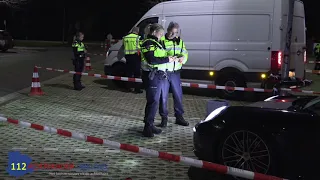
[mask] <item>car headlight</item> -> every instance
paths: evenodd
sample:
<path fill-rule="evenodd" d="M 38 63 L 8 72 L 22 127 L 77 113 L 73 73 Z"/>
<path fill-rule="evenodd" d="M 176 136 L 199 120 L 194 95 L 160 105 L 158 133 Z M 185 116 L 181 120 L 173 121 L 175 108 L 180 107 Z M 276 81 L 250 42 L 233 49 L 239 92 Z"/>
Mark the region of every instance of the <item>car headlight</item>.
<path fill-rule="evenodd" d="M 203 123 L 209 121 L 213 119 L 218 115 L 224 110 L 228 107 L 227 106 L 224 106 L 220 107 L 216 109 L 209 114 L 210 115 L 204 120 L 200 122 Z"/>

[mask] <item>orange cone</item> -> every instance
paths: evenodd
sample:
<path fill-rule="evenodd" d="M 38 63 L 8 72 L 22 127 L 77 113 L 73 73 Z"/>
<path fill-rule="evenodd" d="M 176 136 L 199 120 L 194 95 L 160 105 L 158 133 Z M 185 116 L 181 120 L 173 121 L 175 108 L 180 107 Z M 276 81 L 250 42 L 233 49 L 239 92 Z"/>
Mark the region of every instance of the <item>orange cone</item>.
<path fill-rule="evenodd" d="M 90 57 L 86 57 L 86 61 L 85 68 L 87 70 L 92 70 L 91 66 Z"/>
<path fill-rule="evenodd" d="M 34 70 L 32 80 L 31 90 L 29 95 L 34 96 L 44 95 L 44 93 L 41 89 L 40 81 L 38 72 L 38 68 L 36 67 L 34 67 Z"/>

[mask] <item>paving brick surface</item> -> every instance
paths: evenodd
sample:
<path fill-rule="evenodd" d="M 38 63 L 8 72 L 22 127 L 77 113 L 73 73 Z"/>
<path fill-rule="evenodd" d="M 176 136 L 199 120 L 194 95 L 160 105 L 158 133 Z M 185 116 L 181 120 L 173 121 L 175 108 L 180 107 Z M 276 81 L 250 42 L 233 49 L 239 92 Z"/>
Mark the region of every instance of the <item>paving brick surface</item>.
<path fill-rule="evenodd" d="M 211 93 L 204 90 L 195 90 L 195 92 L 184 95 L 185 119 L 191 123 L 189 127 L 178 126 L 174 124 L 172 97 L 169 101 L 170 120 L 169 125 L 162 134 L 151 139 L 142 137 L 141 132 L 143 128 L 143 121 L 145 102 L 145 94 L 133 94 L 124 92 L 114 87 L 110 81 L 98 79 L 91 77 L 83 77 L 83 83 L 87 86 L 84 90 L 79 92 L 72 90 L 72 75 L 64 75 L 41 84 L 46 96 L 32 97 L 27 96 L 28 91 L 23 91 L 21 97 L 0 106 L 0 112 L 3 116 L 82 133 L 114 141 L 136 145 L 156 150 L 163 151 L 194 158 L 192 140 L 192 127 L 206 116 L 206 102 L 211 98 L 202 95 Z M 187 174 L 188 167 L 177 163 L 164 161 L 153 158 L 140 156 L 132 153 L 119 151 L 105 147 L 30 129 L 22 128 L 11 125 L 1 124 L 0 129 L 0 173 L 0 179 L 10 179 L 5 170 L 7 166 L 8 152 L 13 149 L 18 150 L 22 153 L 30 156 L 35 163 L 60 163 L 71 162 L 75 164 L 86 163 L 103 163 L 108 164 L 108 175 L 102 176 L 94 176 L 94 179 L 107 179 L 118 180 L 130 177 L 134 180 L 139 179 L 143 180 L 155 179 L 159 180 L 188 179 Z M 23 176 L 22 179 L 67 179 L 69 176 L 54 176 L 46 172 L 35 171 L 31 174 Z M 74 179 L 90 179 L 90 176 L 70 176 Z M 239 102 L 230 102 L 234 105 L 242 105 L 247 103 Z M 159 116 L 157 116 L 156 124 L 160 122 Z M 40 80 L 42 73 L 52 73 L 40 71 Z M 102 70 L 95 67 L 95 72 Z"/>
<path fill-rule="evenodd" d="M 192 151 L 192 127 L 206 116 L 206 104 L 208 100 L 212 99 L 213 91 L 200 89 L 185 89 L 184 101 L 185 113 L 184 118 L 190 122 L 190 127 L 182 127 L 174 124 L 172 97 L 169 101 L 170 120 L 169 125 L 162 134 L 150 139 L 141 136 L 145 103 L 145 94 L 133 94 L 124 92 L 115 87 L 111 81 L 90 77 L 83 77 L 83 83 L 87 86 L 84 90 L 79 92 L 72 90 L 72 75 L 66 74 L 56 78 L 42 83 L 42 89 L 47 95 L 39 97 L 28 97 L 29 89 L 20 92 L 19 98 L 6 103 L 0 106 L 0 114 L 3 116 L 82 133 L 114 141 L 136 145 L 160 151 L 164 151 L 179 155 L 196 158 Z M 147 180 L 152 179 L 161 180 L 188 179 L 187 174 L 188 167 L 173 162 L 169 162 L 121 151 L 60 136 L 34 130 L 22 128 L 6 124 L 0 124 L 0 179 L 16 179 L 9 176 L 5 170 L 8 165 L 8 151 L 17 150 L 31 157 L 34 163 L 62 163 L 71 162 L 76 165 L 81 163 L 108 164 L 108 170 L 104 176 L 81 176 L 69 175 L 59 176 L 44 172 L 37 171 L 20 178 L 23 179 L 101 179 L 122 180 L 130 176 L 133 180 Z M 103 73 L 103 62 L 93 64 L 94 73 Z M 244 105 L 248 103 L 232 101 L 231 105 Z M 39 75 L 46 73 L 53 73 L 41 70 Z M 161 123 L 158 115 L 155 123 Z M 314 77 L 318 81 L 318 76 Z"/>

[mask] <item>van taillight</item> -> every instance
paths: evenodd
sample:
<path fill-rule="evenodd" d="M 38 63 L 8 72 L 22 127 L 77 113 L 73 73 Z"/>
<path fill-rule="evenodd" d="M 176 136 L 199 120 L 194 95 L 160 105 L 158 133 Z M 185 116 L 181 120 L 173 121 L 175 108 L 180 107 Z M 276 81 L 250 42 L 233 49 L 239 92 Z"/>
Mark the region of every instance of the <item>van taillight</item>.
<path fill-rule="evenodd" d="M 307 61 L 307 52 L 305 50 L 304 55 L 304 63 L 308 62 Z"/>
<path fill-rule="evenodd" d="M 273 71 L 277 71 L 281 69 L 282 59 L 283 58 L 282 53 L 281 51 L 272 51 L 271 56 L 271 70 Z"/>

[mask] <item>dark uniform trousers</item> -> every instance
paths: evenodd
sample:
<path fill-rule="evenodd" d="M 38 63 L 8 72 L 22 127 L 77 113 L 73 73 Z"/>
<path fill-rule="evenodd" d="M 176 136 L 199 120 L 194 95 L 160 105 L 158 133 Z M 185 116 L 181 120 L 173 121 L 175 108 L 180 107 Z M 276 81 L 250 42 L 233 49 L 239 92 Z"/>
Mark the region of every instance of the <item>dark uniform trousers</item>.
<path fill-rule="evenodd" d="M 147 103 L 145 109 L 145 115 L 144 120 L 147 126 L 153 126 L 155 117 L 159 106 L 160 97 L 163 90 L 164 89 L 168 89 L 169 85 L 168 78 L 166 73 L 162 71 L 158 71 L 150 72 L 145 71 L 143 72 L 143 76 L 142 78 L 145 86 Z"/>
<path fill-rule="evenodd" d="M 84 60 L 85 58 L 83 54 L 82 56 L 84 57 L 76 57 L 74 60 L 73 65 L 74 63 L 75 72 L 80 73 L 82 73 L 84 68 Z M 75 87 L 81 87 L 81 79 L 82 75 L 80 74 L 74 74 L 73 76 L 73 80 Z"/>
<path fill-rule="evenodd" d="M 159 109 L 159 113 L 162 118 L 167 118 L 168 116 L 168 111 L 167 104 L 169 93 L 169 88 L 173 95 L 174 107 L 175 117 L 178 118 L 182 117 L 184 113 L 182 100 L 183 96 L 182 88 L 181 86 L 180 71 L 176 71 L 174 72 L 167 72 L 168 77 L 167 80 L 169 85 L 168 88 L 163 88 L 163 90 L 161 94 L 160 105 Z"/>
<path fill-rule="evenodd" d="M 140 78 L 141 76 L 141 59 L 139 55 L 137 54 L 133 54 L 131 55 L 125 55 L 126 63 L 126 73 L 127 77 L 136 78 Z M 133 83 L 129 83 L 128 82 L 129 86 L 134 87 L 137 89 L 140 89 L 140 84 Z"/>

